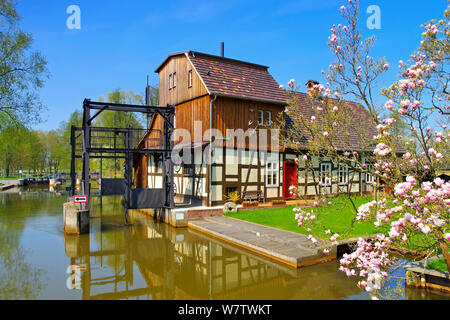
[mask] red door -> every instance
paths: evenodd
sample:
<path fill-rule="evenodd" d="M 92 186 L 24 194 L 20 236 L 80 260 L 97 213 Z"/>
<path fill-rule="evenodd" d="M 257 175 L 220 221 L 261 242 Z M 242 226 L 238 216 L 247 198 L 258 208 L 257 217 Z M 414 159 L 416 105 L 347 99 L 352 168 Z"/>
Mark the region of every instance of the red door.
<path fill-rule="evenodd" d="M 284 199 L 287 199 L 294 198 L 289 189 L 292 185 L 293 186 L 297 187 L 298 183 L 297 170 L 297 164 L 293 161 L 285 161 L 284 164 L 284 181 L 283 179 L 284 187 Z"/>

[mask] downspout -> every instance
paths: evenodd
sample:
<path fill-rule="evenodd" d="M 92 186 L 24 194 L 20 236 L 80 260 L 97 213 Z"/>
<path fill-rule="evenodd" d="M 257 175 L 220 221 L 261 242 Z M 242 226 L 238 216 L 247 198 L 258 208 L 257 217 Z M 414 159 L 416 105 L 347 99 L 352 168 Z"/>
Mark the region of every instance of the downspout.
<path fill-rule="evenodd" d="M 210 126 L 209 151 L 209 170 L 208 175 L 209 179 L 208 192 L 208 205 L 211 206 L 212 204 L 211 198 L 211 194 L 212 182 L 211 183 L 212 177 L 212 132 L 213 114 L 212 109 L 213 103 L 217 98 L 217 94 L 214 94 L 214 98 L 210 101 Z"/>

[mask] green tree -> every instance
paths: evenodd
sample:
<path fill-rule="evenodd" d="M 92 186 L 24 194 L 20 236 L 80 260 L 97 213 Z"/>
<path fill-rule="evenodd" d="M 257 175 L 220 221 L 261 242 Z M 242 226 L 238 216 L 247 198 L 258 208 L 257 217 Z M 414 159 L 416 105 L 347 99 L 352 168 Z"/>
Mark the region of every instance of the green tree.
<path fill-rule="evenodd" d="M 24 169 L 32 170 L 35 173 L 43 173 L 47 167 L 47 160 L 48 154 L 47 149 L 45 145 L 47 140 L 46 133 L 42 131 L 32 131 L 27 133 L 26 137 L 22 141 L 22 146 L 23 152 L 26 156 L 26 160 L 24 163 Z"/>
<path fill-rule="evenodd" d="M 70 116 L 68 121 L 64 121 L 60 123 L 59 132 L 61 133 L 61 137 L 59 138 L 59 142 L 56 147 L 56 152 L 62 155 L 60 166 L 61 170 L 68 172 L 70 171 L 71 149 L 71 144 L 70 146 L 71 138 L 71 126 L 82 127 L 82 121 L 83 115 L 81 110 L 75 110 Z M 76 170 L 81 171 L 82 166 L 81 161 L 76 161 Z M 76 140 L 80 142 L 80 139 Z"/>
<path fill-rule="evenodd" d="M 96 122 L 97 126 L 111 127 L 126 128 L 130 126 L 134 128 L 142 128 L 142 122 L 143 118 L 138 114 L 129 112 L 125 112 L 117 111 L 119 112 L 103 111 Z M 129 104 L 142 105 L 144 104 L 144 100 L 142 96 L 138 94 L 135 94 L 132 90 L 126 91 L 117 89 L 112 92 L 108 93 L 106 97 L 106 101 L 108 102 L 120 104 Z M 99 101 L 104 101 L 104 97 L 99 97 Z"/>
<path fill-rule="evenodd" d="M 0 132 L 0 166 L 5 169 L 7 177 L 11 174 L 11 172 L 23 167 L 25 164 L 27 154 L 24 141 L 27 139 L 27 135 L 28 131 L 21 123 L 13 123 L 8 126 L 3 128 Z"/>
<path fill-rule="evenodd" d="M 40 101 L 36 91 L 43 86 L 44 79 L 48 78 L 47 64 L 46 60 L 39 52 L 31 51 L 33 37 L 31 33 L 24 32 L 20 30 L 19 25 L 20 18 L 16 9 L 17 5 L 17 0 L 0 0 L 0 114 L 7 115 L 10 121 L 19 119 L 24 123 L 30 123 L 34 121 L 38 121 L 44 107 Z"/>

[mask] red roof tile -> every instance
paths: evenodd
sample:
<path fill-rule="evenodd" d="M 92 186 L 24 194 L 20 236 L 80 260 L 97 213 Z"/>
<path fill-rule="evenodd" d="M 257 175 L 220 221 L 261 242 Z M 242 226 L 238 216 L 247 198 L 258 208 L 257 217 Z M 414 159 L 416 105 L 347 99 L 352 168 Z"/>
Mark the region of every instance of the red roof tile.
<path fill-rule="evenodd" d="M 345 101 L 345 111 L 347 115 L 343 129 L 344 130 L 342 134 L 335 138 L 333 142 L 335 146 L 338 150 L 346 151 L 350 150 L 355 151 L 373 151 L 375 142 L 372 137 L 378 134 L 375 123 L 373 121 L 369 113 L 361 104 L 349 101 Z M 301 92 L 295 92 L 295 96 L 299 106 L 299 110 L 304 118 L 308 121 L 312 116 L 316 116 L 317 121 L 321 121 L 320 116 L 311 106 L 309 102 L 309 95 Z M 303 148 L 307 149 L 308 145 L 307 141 L 311 139 L 311 135 L 307 130 L 300 127 L 303 138 L 299 146 Z M 289 115 L 286 115 L 286 122 L 288 126 L 293 120 Z M 295 127 L 299 127 L 297 124 Z"/>
<path fill-rule="evenodd" d="M 268 71 L 268 67 L 241 61 L 195 52 L 189 52 L 189 58 L 202 79 L 209 92 L 225 96 L 231 96 L 246 99 L 268 101 L 282 104 L 286 103 L 287 97 L 286 93 L 281 89 L 276 81 Z"/>

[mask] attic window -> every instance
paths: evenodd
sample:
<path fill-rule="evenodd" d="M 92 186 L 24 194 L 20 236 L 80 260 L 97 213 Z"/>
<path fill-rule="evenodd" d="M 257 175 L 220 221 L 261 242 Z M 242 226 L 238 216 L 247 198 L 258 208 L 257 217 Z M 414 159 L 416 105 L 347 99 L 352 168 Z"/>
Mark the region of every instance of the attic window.
<path fill-rule="evenodd" d="M 177 82 L 177 76 L 175 71 L 173 74 L 173 88 L 176 88 Z"/>
<path fill-rule="evenodd" d="M 192 87 L 192 81 L 193 83 L 192 74 L 192 70 L 189 70 L 188 73 L 188 86 L 189 88 Z"/>
<path fill-rule="evenodd" d="M 169 76 L 169 90 L 173 88 L 173 78 L 171 73 Z"/>

